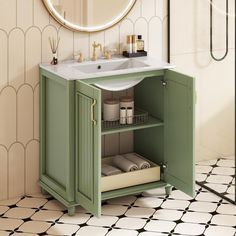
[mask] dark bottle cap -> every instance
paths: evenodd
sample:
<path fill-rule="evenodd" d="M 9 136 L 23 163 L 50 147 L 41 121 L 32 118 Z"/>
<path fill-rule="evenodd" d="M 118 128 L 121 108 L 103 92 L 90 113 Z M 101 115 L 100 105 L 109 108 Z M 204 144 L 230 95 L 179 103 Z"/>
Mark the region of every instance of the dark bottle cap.
<path fill-rule="evenodd" d="M 138 39 L 141 40 L 142 39 L 142 35 L 138 35 Z"/>

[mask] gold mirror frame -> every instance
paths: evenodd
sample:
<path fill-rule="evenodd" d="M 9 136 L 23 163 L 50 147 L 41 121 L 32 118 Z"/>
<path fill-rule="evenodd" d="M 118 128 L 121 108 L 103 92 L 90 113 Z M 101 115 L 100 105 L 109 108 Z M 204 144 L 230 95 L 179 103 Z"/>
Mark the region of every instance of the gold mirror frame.
<path fill-rule="evenodd" d="M 124 11 L 118 15 L 118 17 L 107 23 L 99 26 L 91 27 L 84 27 L 70 22 L 63 18 L 55 9 L 52 4 L 50 0 L 43 0 L 43 2 L 46 8 L 52 17 L 58 22 L 65 27 L 71 30 L 76 31 L 91 32 L 95 32 L 104 30 L 113 26 L 122 20 L 131 10 L 135 4 L 137 0 L 130 0 L 130 2 Z"/>

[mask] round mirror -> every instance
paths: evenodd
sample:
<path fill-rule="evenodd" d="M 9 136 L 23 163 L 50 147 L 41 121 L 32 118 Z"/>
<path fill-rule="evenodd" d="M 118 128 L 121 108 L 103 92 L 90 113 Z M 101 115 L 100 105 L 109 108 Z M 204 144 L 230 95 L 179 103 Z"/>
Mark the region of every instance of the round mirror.
<path fill-rule="evenodd" d="M 80 31 L 93 32 L 103 30 L 112 26 L 117 23 L 125 17 L 132 8 L 136 1 L 137 0 L 43 0 L 46 7 L 52 16 L 60 23 L 66 27 L 70 29 Z"/>

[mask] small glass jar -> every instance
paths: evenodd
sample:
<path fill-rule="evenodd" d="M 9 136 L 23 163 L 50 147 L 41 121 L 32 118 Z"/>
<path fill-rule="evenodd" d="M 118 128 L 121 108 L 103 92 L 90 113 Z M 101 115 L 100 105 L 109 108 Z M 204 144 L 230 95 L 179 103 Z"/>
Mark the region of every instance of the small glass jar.
<path fill-rule="evenodd" d="M 119 120 L 120 116 L 119 118 L 119 100 L 115 99 L 106 99 L 103 104 L 103 120 L 106 121 L 115 121 Z"/>
<path fill-rule="evenodd" d="M 137 44 L 137 51 L 140 52 L 144 51 L 144 40 L 142 40 L 142 35 L 138 35 Z"/>
<path fill-rule="evenodd" d="M 127 52 L 131 54 L 133 52 L 132 45 L 132 35 L 128 35 L 127 38 Z"/>
<path fill-rule="evenodd" d="M 132 35 L 132 51 L 133 53 L 137 53 L 137 42 L 136 35 Z"/>

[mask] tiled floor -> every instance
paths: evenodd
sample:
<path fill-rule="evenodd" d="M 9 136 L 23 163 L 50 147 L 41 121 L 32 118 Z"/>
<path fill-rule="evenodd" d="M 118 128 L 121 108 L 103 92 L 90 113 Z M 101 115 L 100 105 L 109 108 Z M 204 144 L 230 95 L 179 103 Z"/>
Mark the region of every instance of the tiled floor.
<path fill-rule="evenodd" d="M 207 161 L 205 161 L 197 163 L 196 168 L 196 180 L 202 185 L 204 185 L 232 200 L 235 201 L 235 158 L 234 156 L 232 157 L 228 157 Z"/>
<path fill-rule="evenodd" d="M 137 196 L 129 196 L 106 201 L 102 209 L 103 215 L 99 219 L 87 213 L 82 208 L 78 207 L 76 215 L 73 218 L 68 216 L 64 207 L 55 200 L 50 197 L 47 198 L 41 195 L 28 197 L 0 202 L 0 236 L 10 235 L 19 236 L 48 235 L 68 235 L 91 236 L 143 236 L 194 235 L 217 236 L 236 236 L 236 206 L 225 201 L 200 187 L 196 186 L 196 197 L 193 199 L 187 196 L 178 190 L 174 190 L 170 196 L 164 196 L 164 189 L 158 189 L 145 192 L 141 195 Z"/>

